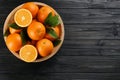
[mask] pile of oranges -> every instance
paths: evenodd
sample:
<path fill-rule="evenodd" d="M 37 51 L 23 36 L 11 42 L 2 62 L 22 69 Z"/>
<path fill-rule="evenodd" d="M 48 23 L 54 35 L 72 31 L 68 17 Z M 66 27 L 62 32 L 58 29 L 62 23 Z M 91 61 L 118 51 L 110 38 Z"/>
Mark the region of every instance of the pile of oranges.
<path fill-rule="evenodd" d="M 18 53 L 18 54 L 23 61 L 28 62 L 32 62 L 41 57 L 45 57 L 49 55 L 50 55 L 54 48 L 55 47 L 54 42 L 55 41 L 60 38 L 60 32 L 61 34 L 60 26 L 61 28 L 60 23 L 54 26 L 49 25 L 45 24 L 45 22 L 49 15 L 51 14 L 51 16 L 55 17 L 56 15 L 54 11 L 51 7 L 47 6 L 39 6 L 37 5 L 33 2 L 26 2 L 28 3 L 24 3 L 21 8 L 16 11 L 14 15 L 14 20 L 8 27 L 9 34 L 7 36 L 6 40 L 6 44 L 10 51 Z M 50 19 L 49 20 L 51 23 Z M 56 36 L 58 37 L 55 37 Z"/>

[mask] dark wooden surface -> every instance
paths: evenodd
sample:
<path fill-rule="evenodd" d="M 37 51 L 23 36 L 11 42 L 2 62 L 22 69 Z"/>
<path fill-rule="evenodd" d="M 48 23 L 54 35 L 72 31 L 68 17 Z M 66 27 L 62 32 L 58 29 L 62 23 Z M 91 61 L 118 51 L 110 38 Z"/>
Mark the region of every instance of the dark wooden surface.
<path fill-rule="evenodd" d="M 51 6 L 56 9 L 56 10 L 61 16 L 64 22 L 65 26 L 65 39 L 62 47 L 58 53 L 52 58 L 44 62 L 40 63 L 33 63 L 29 64 L 21 61 L 14 57 L 8 50 L 4 42 L 2 34 L 3 26 L 5 20 L 7 16 L 10 12 L 13 9 L 17 6 L 25 2 L 29 1 L 31 0 L 0 0 L 0 80 L 120 80 L 120 0 L 33 0 L 43 2 Z"/>

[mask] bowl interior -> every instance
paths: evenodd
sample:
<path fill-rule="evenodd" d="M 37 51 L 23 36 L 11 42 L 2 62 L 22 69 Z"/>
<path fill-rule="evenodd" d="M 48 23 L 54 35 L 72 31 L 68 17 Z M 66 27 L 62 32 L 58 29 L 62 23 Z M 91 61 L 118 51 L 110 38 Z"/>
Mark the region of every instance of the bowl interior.
<path fill-rule="evenodd" d="M 61 24 L 60 25 L 61 33 L 60 38 L 61 42 L 58 46 L 54 47 L 54 48 L 51 54 L 46 57 L 42 58 L 40 58 L 34 61 L 35 62 L 39 62 L 44 61 L 50 58 L 57 53 L 57 52 L 60 48 L 63 42 L 64 38 L 64 25 L 62 20 L 59 14 L 51 7 L 53 10 L 54 10 L 55 14 L 59 16 L 59 19 Z M 8 25 L 14 21 L 14 17 L 13 17 L 15 13 L 18 9 L 20 9 L 23 4 L 20 5 L 11 11 L 9 15 L 7 17 L 4 24 L 3 31 L 3 35 L 5 33 L 8 28 Z M 50 7 L 49 5 L 43 3 L 37 2 L 33 2 L 39 6 L 49 6 Z M 21 60 L 22 60 L 19 56 L 19 54 L 12 51 L 10 51 L 12 54 Z M 4 37 L 5 43 L 6 41 L 6 37 Z"/>

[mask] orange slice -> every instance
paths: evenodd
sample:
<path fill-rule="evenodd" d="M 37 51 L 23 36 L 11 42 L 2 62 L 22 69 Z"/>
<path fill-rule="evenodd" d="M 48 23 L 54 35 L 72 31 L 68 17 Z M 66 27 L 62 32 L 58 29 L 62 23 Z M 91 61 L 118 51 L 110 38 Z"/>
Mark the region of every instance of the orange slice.
<path fill-rule="evenodd" d="M 30 24 L 32 21 L 32 15 L 30 11 L 26 9 L 20 9 L 15 13 L 14 18 L 14 20 L 17 25 L 21 27 L 27 27 L 29 24 L 30 26 Z"/>
<path fill-rule="evenodd" d="M 33 45 L 26 45 L 24 46 L 23 46 L 20 50 L 19 54 L 21 59 L 26 62 L 31 62 L 35 61 L 38 55 L 37 50 Z"/>

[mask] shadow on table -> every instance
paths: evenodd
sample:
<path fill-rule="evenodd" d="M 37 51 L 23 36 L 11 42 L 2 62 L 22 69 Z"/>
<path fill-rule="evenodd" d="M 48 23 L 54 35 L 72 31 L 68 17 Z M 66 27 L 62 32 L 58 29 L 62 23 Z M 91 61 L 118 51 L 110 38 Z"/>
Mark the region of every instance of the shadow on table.
<path fill-rule="evenodd" d="M 54 67 L 57 61 L 55 57 L 52 58 L 46 61 L 39 63 L 26 63 L 21 61 L 17 61 L 20 62 L 15 64 L 14 63 L 9 65 L 8 67 L 3 68 L 5 72 L 2 72 L 2 74 L 0 74 L 0 80 L 15 80 L 19 78 L 19 80 L 21 79 L 22 80 L 27 80 L 25 79 L 30 80 L 36 80 L 43 79 L 41 80 L 46 80 L 50 79 L 46 76 L 49 76 L 49 78 L 51 74 L 49 74 L 54 72 Z"/>

